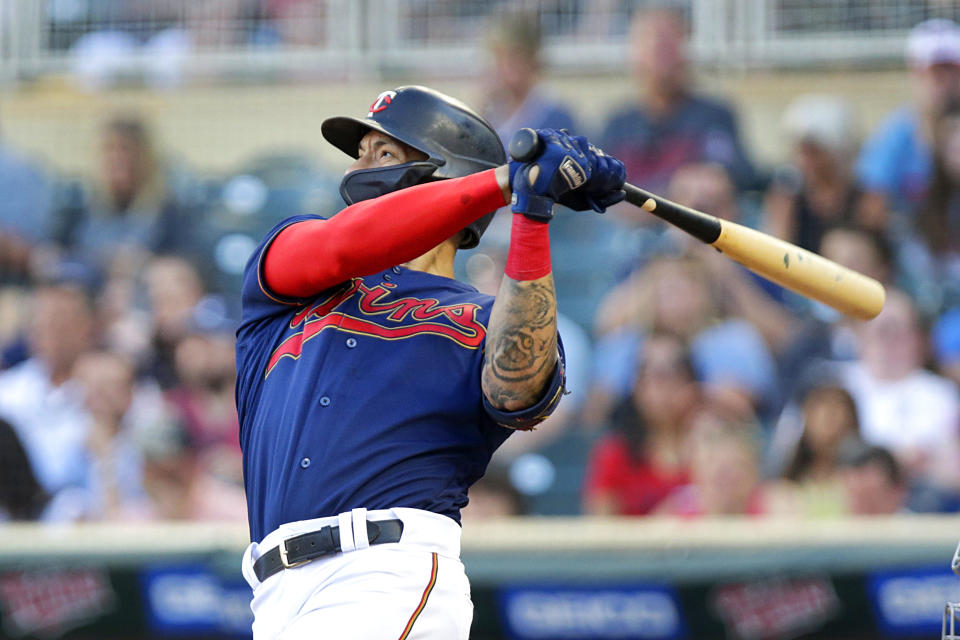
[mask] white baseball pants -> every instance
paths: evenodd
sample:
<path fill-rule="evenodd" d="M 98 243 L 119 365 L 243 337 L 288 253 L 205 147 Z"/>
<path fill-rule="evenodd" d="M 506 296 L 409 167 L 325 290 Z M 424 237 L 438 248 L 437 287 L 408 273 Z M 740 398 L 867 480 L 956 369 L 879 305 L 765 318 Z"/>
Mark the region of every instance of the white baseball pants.
<path fill-rule="evenodd" d="M 254 640 L 314 640 L 327 637 L 360 640 L 468 640 L 473 613 L 469 584 L 460 558 L 460 527 L 448 517 L 417 509 L 397 508 L 373 511 L 358 509 L 337 516 L 289 523 L 272 532 L 260 543 L 250 543 L 244 554 L 242 564 L 243 575 L 253 590 Z M 261 583 L 254 574 L 253 562 L 285 539 L 330 525 L 339 525 L 342 552 L 319 558 L 300 566 L 280 571 Z M 365 525 L 353 527 L 365 521 L 402 519 L 404 527 L 400 542 L 369 546 Z"/>

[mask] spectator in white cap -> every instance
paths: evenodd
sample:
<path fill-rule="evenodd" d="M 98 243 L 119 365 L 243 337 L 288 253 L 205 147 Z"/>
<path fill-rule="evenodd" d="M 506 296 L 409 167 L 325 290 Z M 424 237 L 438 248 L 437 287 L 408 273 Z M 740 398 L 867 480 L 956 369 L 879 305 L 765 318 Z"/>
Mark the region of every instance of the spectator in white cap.
<path fill-rule="evenodd" d="M 935 122 L 946 106 L 960 98 L 960 26 L 950 20 L 932 19 L 916 25 L 910 33 L 907 45 L 907 58 L 913 80 L 913 104 L 901 108 L 889 116 L 865 144 L 857 164 L 857 174 L 867 192 L 863 208 L 864 216 L 881 223 L 890 212 L 910 215 L 924 199 L 932 176 L 933 164 L 931 147 Z"/>
<path fill-rule="evenodd" d="M 853 161 L 858 142 L 855 112 L 847 101 L 836 96 L 808 94 L 797 97 L 788 106 L 783 115 L 782 126 L 790 141 L 791 165 L 776 171 L 764 200 L 765 224 L 768 232 L 815 252 L 819 252 L 821 239 L 826 229 L 834 225 L 857 223 L 857 213 L 863 192 L 853 174 Z"/>

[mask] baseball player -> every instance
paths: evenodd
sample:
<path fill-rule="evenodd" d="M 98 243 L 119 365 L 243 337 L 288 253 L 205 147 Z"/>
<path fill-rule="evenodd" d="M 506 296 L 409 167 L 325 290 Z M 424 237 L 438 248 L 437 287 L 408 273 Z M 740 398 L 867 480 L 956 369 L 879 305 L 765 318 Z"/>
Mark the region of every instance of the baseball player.
<path fill-rule="evenodd" d="M 541 130 L 542 150 L 534 162 L 507 164 L 502 144 L 490 126 L 465 104 L 425 87 L 409 86 L 381 93 L 364 118 L 336 117 L 322 122 L 323 137 L 354 159 L 339 187 L 348 207 L 329 220 L 303 214 L 283 221 L 268 234 L 246 267 L 242 295 L 243 309 L 237 344 L 237 399 L 251 539 L 243 559 L 243 573 L 253 590 L 255 640 L 332 637 L 358 639 L 468 638 L 472 615 L 469 585 L 459 558 L 459 510 L 466 504 L 468 487 L 482 476 L 494 450 L 514 431 L 531 429 L 553 411 L 565 388 L 562 349 L 556 330 L 556 309 L 547 231 L 555 200 L 574 208 L 602 210 L 623 198 L 624 166 L 581 139 L 553 130 Z M 475 246 L 495 210 L 512 201 L 514 214 L 506 277 L 495 300 L 452 278 L 455 251 Z"/>

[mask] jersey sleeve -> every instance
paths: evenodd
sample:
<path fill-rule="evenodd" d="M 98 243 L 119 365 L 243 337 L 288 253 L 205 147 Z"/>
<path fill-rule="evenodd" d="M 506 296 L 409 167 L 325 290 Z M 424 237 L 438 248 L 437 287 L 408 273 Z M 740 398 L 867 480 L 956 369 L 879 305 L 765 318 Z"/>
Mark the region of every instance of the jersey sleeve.
<path fill-rule="evenodd" d="M 279 233 L 288 227 L 299 222 L 311 220 L 325 220 L 322 216 L 310 215 L 300 215 L 285 219 L 274 227 L 265 237 L 248 260 L 243 277 L 241 291 L 242 314 L 241 325 L 245 325 L 286 310 L 290 307 L 302 304 L 307 300 L 283 296 L 271 290 L 266 283 L 263 271 L 265 254 Z"/>
<path fill-rule="evenodd" d="M 566 363 L 563 345 L 558 333 L 558 359 L 552 376 L 547 386 L 546 391 L 540 401 L 528 408 L 510 412 L 501 410 L 493 406 L 483 393 L 483 406 L 488 416 L 500 426 L 516 430 L 531 430 L 551 415 L 558 405 L 562 397 L 566 392 Z"/>

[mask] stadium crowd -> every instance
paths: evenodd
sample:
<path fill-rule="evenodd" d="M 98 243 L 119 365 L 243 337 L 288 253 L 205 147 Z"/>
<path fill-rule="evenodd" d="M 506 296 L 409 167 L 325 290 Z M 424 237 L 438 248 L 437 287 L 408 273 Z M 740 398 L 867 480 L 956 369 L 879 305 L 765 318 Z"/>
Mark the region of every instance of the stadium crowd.
<path fill-rule="evenodd" d="M 473 489 L 465 519 L 501 514 L 792 515 L 807 517 L 960 511 L 960 26 L 944 20 L 923 21 L 910 34 L 907 57 L 914 97 L 860 143 L 853 106 L 832 95 L 799 95 L 782 116 L 791 145 L 786 167 L 759 167 L 741 138 L 736 112 L 724 100 L 699 93 L 686 55 L 683 16 L 667 10 L 638 11 L 631 25 L 629 64 L 638 100 L 613 112 L 591 139 L 625 162 L 630 180 L 680 203 L 772 233 L 878 279 L 888 288 L 887 306 L 875 321 L 860 323 L 771 284 L 626 205 L 602 217 L 561 211 L 553 226 L 554 262 L 571 391 L 558 412 L 535 432 L 514 435 L 497 454 L 488 475 Z M 233 334 L 238 316 L 239 273 L 258 236 L 288 214 L 337 212 L 336 179 L 292 154 L 255 162 L 245 174 L 219 180 L 165 161 L 140 115 L 122 113 L 101 129 L 94 180 L 75 180 L 49 174 L 0 141 L 0 520 L 245 520 L 234 398 Z M 520 126 L 580 129 L 576 114 L 540 84 L 538 25 L 522 15 L 493 23 L 487 39 L 492 65 L 481 81 L 482 111 L 505 140 Z M 482 291 L 496 291 L 507 247 L 507 216 L 500 215 L 477 249 L 458 258 L 458 274 Z"/>

